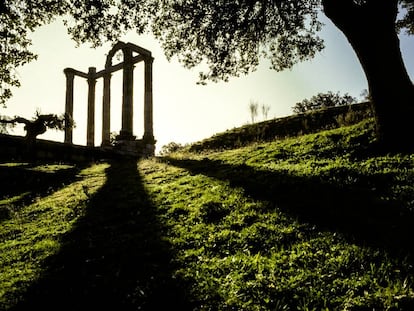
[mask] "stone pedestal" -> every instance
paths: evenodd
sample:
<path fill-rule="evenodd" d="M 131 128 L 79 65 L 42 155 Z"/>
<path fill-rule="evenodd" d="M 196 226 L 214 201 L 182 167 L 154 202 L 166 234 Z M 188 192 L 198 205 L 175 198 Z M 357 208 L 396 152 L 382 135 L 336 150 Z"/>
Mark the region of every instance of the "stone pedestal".
<path fill-rule="evenodd" d="M 114 150 L 118 153 L 130 156 L 140 156 L 142 153 L 143 148 L 143 144 L 142 140 L 117 140 L 115 143 Z"/>

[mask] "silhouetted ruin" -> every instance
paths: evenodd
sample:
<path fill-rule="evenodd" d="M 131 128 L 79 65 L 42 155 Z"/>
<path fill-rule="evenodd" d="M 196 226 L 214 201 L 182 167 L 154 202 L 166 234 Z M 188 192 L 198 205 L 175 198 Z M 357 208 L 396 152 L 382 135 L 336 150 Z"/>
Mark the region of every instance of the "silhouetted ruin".
<path fill-rule="evenodd" d="M 103 78 L 102 127 L 102 147 L 106 149 L 114 148 L 115 151 L 132 155 L 142 155 L 144 156 L 153 155 L 155 150 L 155 141 L 153 133 L 153 106 L 152 83 L 152 68 L 153 58 L 150 51 L 131 43 L 117 42 L 109 52 L 105 64 L 105 69 L 97 72 L 95 67 L 89 67 L 88 74 L 71 68 L 66 68 L 64 72 L 66 76 L 66 104 L 65 113 L 73 118 L 73 109 L 74 77 L 77 76 L 87 79 L 88 85 L 88 95 L 87 130 L 86 136 L 87 140 L 87 146 L 94 147 L 95 131 L 95 85 L 98 78 Z M 134 64 L 144 61 L 145 66 L 144 75 L 144 134 L 142 139 L 137 139 L 133 134 L 133 76 Z M 116 138 L 115 147 L 110 144 L 110 136 L 111 74 L 122 69 L 123 73 L 122 116 L 122 128 Z M 116 65 L 112 65 L 112 59 L 119 50 L 123 53 L 123 62 Z M 65 144 L 72 144 L 72 140 L 73 136 L 71 127 L 65 130 Z"/>
<path fill-rule="evenodd" d="M 155 141 L 153 133 L 153 105 L 152 82 L 152 64 L 154 59 L 150 51 L 131 43 L 125 43 L 120 41 L 114 45 L 107 55 L 105 66 L 103 70 L 97 72 L 95 67 L 89 67 L 87 74 L 72 68 L 65 68 L 64 72 L 66 76 L 66 88 L 65 119 L 75 123 L 79 120 L 73 119 L 74 105 L 74 80 L 75 76 L 86 79 L 88 83 L 86 146 L 73 145 L 73 126 L 65 126 L 59 129 L 65 130 L 64 143 L 55 142 L 36 139 L 36 137 L 46 131 L 48 121 L 53 115 L 43 115 L 37 120 L 32 121 L 22 118 L 16 118 L 2 123 L 25 123 L 26 138 L 4 134 L 0 134 L 0 158 L 13 159 L 42 159 L 75 161 L 98 160 L 103 158 L 142 157 L 155 155 Z M 143 61 L 145 66 L 144 73 L 144 133 L 142 139 L 137 139 L 133 132 L 133 93 L 134 65 Z M 123 70 L 122 117 L 122 127 L 114 142 L 111 139 L 110 126 L 111 122 L 110 110 L 111 104 L 111 74 L 119 70 Z M 94 143 L 95 139 L 95 86 L 98 78 L 103 78 L 102 121 L 102 141 L 101 146 L 96 147 Z M 113 66 L 112 59 L 118 51 L 123 53 L 123 61 Z"/>

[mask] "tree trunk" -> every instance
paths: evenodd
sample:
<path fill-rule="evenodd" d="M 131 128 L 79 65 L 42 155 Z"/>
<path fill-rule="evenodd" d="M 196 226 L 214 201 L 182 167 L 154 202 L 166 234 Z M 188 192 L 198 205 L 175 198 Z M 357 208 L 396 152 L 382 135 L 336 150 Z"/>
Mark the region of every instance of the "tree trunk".
<path fill-rule="evenodd" d="M 351 0 L 322 0 L 324 11 L 326 15 L 344 34 L 353 48 L 362 66 L 366 76 L 376 118 L 376 128 L 378 141 L 383 148 L 390 151 L 406 151 L 414 149 L 414 88 L 404 64 L 400 49 L 398 36 L 395 27 L 395 23 L 398 11 L 398 0 L 368 0 L 363 4 L 356 4 Z"/>

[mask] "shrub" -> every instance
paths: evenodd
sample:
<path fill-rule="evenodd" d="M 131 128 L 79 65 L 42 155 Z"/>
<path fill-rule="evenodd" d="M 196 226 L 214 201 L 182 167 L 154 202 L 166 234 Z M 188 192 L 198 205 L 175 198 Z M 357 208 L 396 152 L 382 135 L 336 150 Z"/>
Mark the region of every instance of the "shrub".
<path fill-rule="evenodd" d="M 162 156 L 166 156 L 174 152 L 176 152 L 183 149 L 185 146 L 179 143 L 173 142 L 171 142 L 167 144 L 162 146 L 161 148 L 160 155 Z"/>

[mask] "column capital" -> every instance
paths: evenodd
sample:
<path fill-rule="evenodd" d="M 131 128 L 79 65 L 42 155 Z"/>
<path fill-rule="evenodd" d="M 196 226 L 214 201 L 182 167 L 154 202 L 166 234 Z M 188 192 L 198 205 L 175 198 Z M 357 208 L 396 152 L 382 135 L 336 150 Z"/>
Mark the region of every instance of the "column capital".
<path fill-rule="evenodd" d="M 74 78 L 75 72 L 76 71 L 72 68 L 65 68 L 63 71 L 67 78 Z"/>
<path fill-rule="evenodd" d="M 112 75 L 112 73 L 108 71 L 105 71 L 102 76 L 103 76 L 104 79 L 111 79 Z"/>
<path fill-rule="evenodd" d="M 89 67 L 88 72 L 88 76 L 87 80 L 89 84 L 92 83 L 96 83 L 96 68 L 94 67 Z"/>
<path fill-rule="evenodd" d="M 145 56 L 144 62 L 150 64 L 152 64 L 154 60 L 154 57 L 150 56 L 146 57 Z"/>

